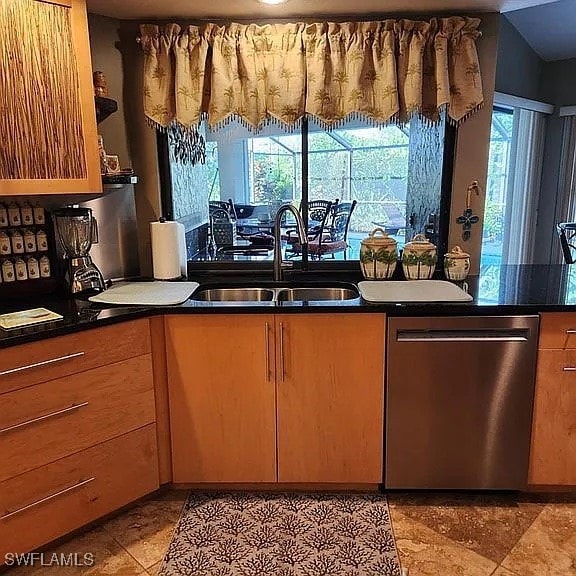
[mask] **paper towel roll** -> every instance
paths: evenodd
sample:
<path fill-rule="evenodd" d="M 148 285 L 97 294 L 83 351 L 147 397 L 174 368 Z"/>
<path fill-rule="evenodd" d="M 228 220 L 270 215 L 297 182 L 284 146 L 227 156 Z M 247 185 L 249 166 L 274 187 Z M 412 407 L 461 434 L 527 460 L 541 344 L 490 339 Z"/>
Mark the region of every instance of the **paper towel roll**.
<path fill-rule="evenodd" d="M 185 229 L 183 225 L 177 222 L 162 221 L 150 223 L 151 233 L 152 256 L 153 264 L 153 274 L 155 279 L 160 280 L 166 280 L 177 279 L 186 274 L 186 262 L 187 260 L 185 238 Z"/>

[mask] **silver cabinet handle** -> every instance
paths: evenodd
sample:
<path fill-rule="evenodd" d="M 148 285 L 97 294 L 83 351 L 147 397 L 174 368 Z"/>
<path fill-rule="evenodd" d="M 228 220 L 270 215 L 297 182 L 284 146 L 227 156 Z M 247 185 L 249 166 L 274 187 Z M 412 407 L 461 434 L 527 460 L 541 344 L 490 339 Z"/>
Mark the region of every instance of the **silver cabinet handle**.
<path fill-rule="evenodd" d="M 576 334 L 576 329 L 568 329 L 564 331 L 566 332 L 564 333 L 569 334 Z"/>
<path fill-rule="evenodd" d="M 270 365 L 269 346 L 270 342 L 269 331 L 270 327 L 269 322 L 265 322 L 265 335 L 266 357 L 266 381 L 269 382 L 270 380 Z"/>
<path fill-rule="evenodd" d="M 568 372 L 576 372 L 576 367 L 570 366 L 565 366 L 567 367 L 563 367 L 563 371 Z"/>
<path fill-rule="evenodd" d="M 7 513 L 0 517 L 0 521 L 4 520 L 51 500 L 88 484 L 95 480 L 95 477 L 92 477 L 87 480 L 81 481 L 74 485 L 64 489 L 57 492 L 16 510 Z"/>
<path fill-rule="evenodd" d="M 76 404 L 71 406 L 48 414 L 7 427 L 0 430 L 0 434 L 5 433 L 24 427 L 70 412 L 75 411 L 83 407 L 88 406 L 89 403 L 87 401 L 80 404 Z"/>
<path fill-rule="evenodd" d="M 4 376 L 15 373 L 31 369 L 56 363 L 83 356 L 86 352 L 79 352 L 51 359 L 31 364 L 18 367 L 0 372 L 0 376 Z"/>
<path fill-rule="evenodd" d="M 280 329 L 280 353 L 281 375 L 281 382 L 284 382 L 285 378 L 285 374 L 284 351 L 284 323 L 281 321 L 279 325 Z"/>

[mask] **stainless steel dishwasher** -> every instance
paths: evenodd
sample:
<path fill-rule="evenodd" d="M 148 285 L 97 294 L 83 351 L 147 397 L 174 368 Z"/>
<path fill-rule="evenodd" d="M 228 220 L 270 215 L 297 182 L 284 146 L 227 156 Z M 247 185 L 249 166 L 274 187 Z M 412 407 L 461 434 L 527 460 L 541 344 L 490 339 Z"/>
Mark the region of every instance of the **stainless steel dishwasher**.
<path fill-rule="evenodd" d="M 509 490 L 522 489 L 527 483 L 537 346 L 538 316 L 504 316 L 500 317 L 460 317 L 390 318 L 388 324 L 385 487 L 392 489 L 494 489 Z"/>

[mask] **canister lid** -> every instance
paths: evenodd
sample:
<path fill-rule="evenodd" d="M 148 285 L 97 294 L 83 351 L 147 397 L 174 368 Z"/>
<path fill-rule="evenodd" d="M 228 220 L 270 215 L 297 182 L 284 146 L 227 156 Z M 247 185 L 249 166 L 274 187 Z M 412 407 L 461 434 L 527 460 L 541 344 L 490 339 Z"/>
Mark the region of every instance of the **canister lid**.
<path fill-rule="evenodd" d="M 395 247 L 397 244 L 396 240 L 388 235 L 388 233 L 383 229 L 377 226 L 373 231 L 369 233 L 368 237 L 364 238 L 360 243 L 368 247 Z"/>
<path fill-rule="evenodd" d="M 470 255 L 462 250 L 460 246 L 455 246 L 451 251 L 446 254 L 445 253 L 445 257 L 455 259 L 461 259 L 468 258 L 471 256 Z"/>
<path fill-rule="evenodd" d="M 420 252 L 434 250 L 436 249 L 436 246 L 427 239 L 424 234 L 418 234 L 413 237 L 412 241 L 405 244 L 404 248 L 404 252 L 409 251 L 416 252 Z"/>

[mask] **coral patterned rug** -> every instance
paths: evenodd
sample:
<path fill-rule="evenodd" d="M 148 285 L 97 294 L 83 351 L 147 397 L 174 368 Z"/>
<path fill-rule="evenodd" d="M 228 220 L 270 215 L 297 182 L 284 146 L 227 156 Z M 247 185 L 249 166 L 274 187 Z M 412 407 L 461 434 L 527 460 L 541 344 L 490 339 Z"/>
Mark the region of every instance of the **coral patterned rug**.
<path fill-rule="evenodd" d="M 369 576 L 400 576 L 400 568 L 386 496 L 379 494 L 217 493 L 193 493 L 188 498 L 159 572 L 159 576 Z"/>

